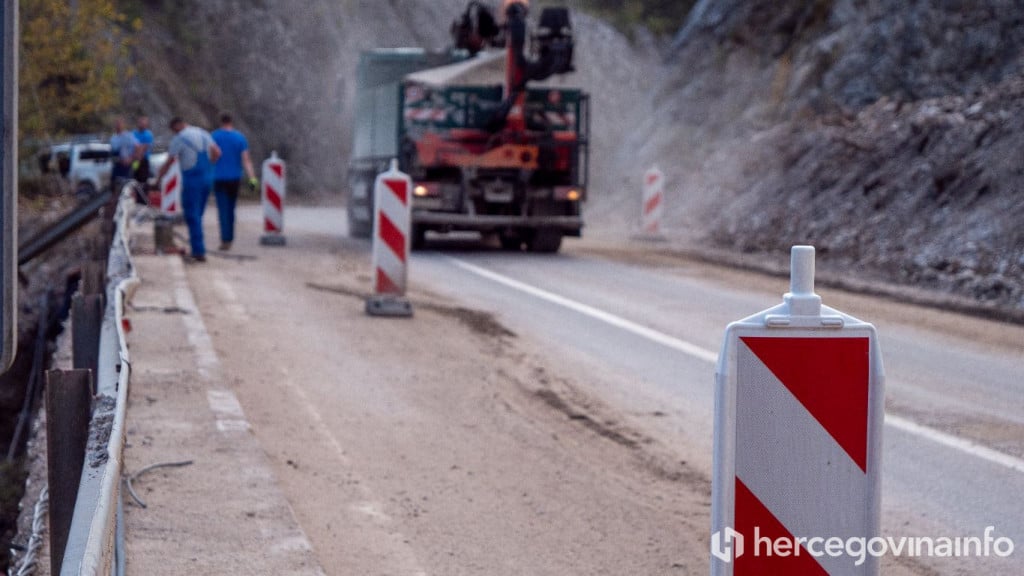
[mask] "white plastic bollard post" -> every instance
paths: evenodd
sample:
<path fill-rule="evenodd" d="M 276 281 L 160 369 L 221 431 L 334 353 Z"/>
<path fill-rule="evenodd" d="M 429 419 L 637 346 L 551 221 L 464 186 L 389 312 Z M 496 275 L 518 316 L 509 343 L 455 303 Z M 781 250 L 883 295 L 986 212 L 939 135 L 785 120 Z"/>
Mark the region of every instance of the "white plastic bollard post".
<path fill-rule="evenodd" d="M 286 192 L 286 171 L 285 162 L 273 151 L 270 158 L 266 159 L 262 165 L 261 180 L 261 200 L 264 216 L 264 233 L 260 239 L 260 243 L 264 245 L 283 246 L 287 242 L 283 233 L 283 209 Z"/>
<path fill-rule="evenodd" d="M 176 157 L 170 159 L 171 164 L 168 170 L 164 175 L 160 182 L 160 209 L 163 215 L 168 216 L 175 216 L 180 215 L 182 180 L 180 165 Z"/>
<path fill-rule="evenodd" d="M 867 554 L 861 563 L 856 551 L 843 550 L 838 556 L 825 552 L 828 539 L 867 541 L 880 535 L 880 475 L 884 397 L 884 372 L 874 326 L 823 305 L 814 290 L 814 247 L 793 247 L 791 287 L 782 304 L 728 325 L 716 373 L 711 560 L 712 576 L 740 576 L 750 574 L 814 574 L 870 576 L 879 574 L 879 558 Z"/>
<path fill-rule="evenodd" d="M 405 298 L 408 274 L 408 259 L 410 251 L 411 205 L 413 184 L 411 178 L 398 170 L 397 160 L 392 160 L 388 171 L 378 175 L 374 187 L 374 204 L 375 208 L 372 259 L 374 279 L 374 294 L 366 302 L 366 314 L 377 316 L 412 316 L 412 304 Z"/>
<path fill-rule="evenodd" d="M 642 233 L 649 237 L 659 237 L 662 229 L 662 220 L 664 212 L 664 189 L 665 185 L 664 174 L 655 166 L 644 173 L 644 182 L 642 198 L 642 217 L 641 221 Z"/>

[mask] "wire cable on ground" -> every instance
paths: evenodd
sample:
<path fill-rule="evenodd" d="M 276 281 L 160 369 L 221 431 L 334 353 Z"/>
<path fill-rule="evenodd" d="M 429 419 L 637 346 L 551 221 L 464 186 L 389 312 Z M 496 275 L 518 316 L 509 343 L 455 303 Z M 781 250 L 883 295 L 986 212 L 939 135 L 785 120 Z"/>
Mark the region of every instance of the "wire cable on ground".
<path fill-rule="evenodd" d="M 151 465 L 144 468 L 133 474 L 124 477 L 124 481 L 129 493 L 134 501 L 142 508 L 148 508 L 147 504 L 139 497 L 135 491 L 132 483 L 145 473 L 156 469 L 168 467 L 181 467 L 188 466 L 193 464 L 193 460 L 175 462 L 164 462 Z"/>
<path fill-rule="evenodd" d="M 43 534 L 45 527 L 45 520 L 49 502 L 48 485 L 44 484 L 34 508 L 32 523 L 32 531 L 23 556 L 20 563 L 16 568 L 12 566 L 8 572 L 8 576 L 30 576 L 36 573 L 40 551 L 43 544 Z"/>

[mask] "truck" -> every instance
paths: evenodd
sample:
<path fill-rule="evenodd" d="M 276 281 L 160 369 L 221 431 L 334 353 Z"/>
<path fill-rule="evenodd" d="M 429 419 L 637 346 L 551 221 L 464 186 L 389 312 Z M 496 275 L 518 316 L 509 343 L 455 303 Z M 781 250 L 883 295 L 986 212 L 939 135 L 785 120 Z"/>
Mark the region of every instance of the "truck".
<path fill-rule="evenodd" d="M 581 89 L 564 86 L 552 79 L 572 72 L 572 33 L 567 9 L 546 7 L 531 38 L 531 50 L 526 53 L 526 10 L 522 4 L 512 3 L 506 14 L 506 25 L 498 28 L 492 15 L 478 2 L 472 2 L 463 17 L 453 25 L 454 49 L 433 53 L 419 48 L 379 49 L 362 52 L 357 75 L 356 119 L 351 159 L 348 168 L 348 224 L 351 237 L 370 237 L 373 225 L 373 185 L 377 174 L 386 170 L 392 158 L 413 180 L 411 239 L 414 249 L 423 246 L 427 232 L 471 231 L 497 237 L 503 249 L 558 252 L 564 236 L 580 236 L 583 228 L 582 206 L 587 197 L 589 96 Z M 504 46 L 504 50 L 486 49 L 489 42 Z"/>

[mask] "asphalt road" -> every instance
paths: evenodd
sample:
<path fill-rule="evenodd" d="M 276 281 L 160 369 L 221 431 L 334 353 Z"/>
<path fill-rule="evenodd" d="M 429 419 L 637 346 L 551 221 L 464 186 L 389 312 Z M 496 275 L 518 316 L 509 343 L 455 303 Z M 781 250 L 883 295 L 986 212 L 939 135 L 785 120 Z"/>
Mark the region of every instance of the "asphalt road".
<path fill-rule="evenodd" d="M 571 246 L 564 255 L 549 257 L 488 251 L 439 251 L 420 254 L 411 264 L 415 280 L 463 301 L 468 305 L 492 311 L 514 331 L 546 343 L 561 355 L 578 356 L 583 364 L 619 375 L 602 394 L 624 409 L 638 413 L 665 413 L 653 422 L 691 453 L 692 460 L 710 473 L 713 411 L 714 355 L 719 349 L 726 324 L 780 302 L 786 284 L 752 275 L 724 272 L 692 261 L 652 267 L 640 256 L 633 264 L 596 257 L 583 247 L 575 251 Z M 826 289 L 825 302 L 878 326 L 887 378 L 887 422 L 884 432 L 883 491 L 885 536 L 981 536 L 987 527 L 1024 545 L 1024 405 L 1024 329 L 841 294 L 830 300 Z M 1024 548 L 1009 559 L 933 559 L 920 562 L 940 573 L 1024 573 Z M 686 354 L 658 338 L 663 335 L 696 348 Z M 622 326 L 623 320 L 656 334 Z"/>
<path fill-rule="evenodd" d="M 691 468 L 711 477 L 714 363 L 727 324 L 780 302 L 786 282 L 660 254 L 656 245 L 632 244 L 625 249 L 593 241 L 567 242 L 562 255 L 511 254 L 461 241 L 438 241 L 412 258 L 410 276 L 413 289 L 437 295 L 470 309 L 488 312 L 548 362 L 574 374 L 592 393 L 659 441 L 674 447 Z M 883 531 L 886 536 L 968 537 L 981 535 L 991 525 L 996 535 L 1010 537 L 1021 549 L 1009 558 L 923 558 L 899 560 L 899 566 L 923 574 L 1024 574 L 1024 406 L 1024 328 L 830 290 L 819 290 L 826 304 L 875 324 L 879 331 L 887 378 L 887 421 L 884 432 L 883 489 Z M 292 209 L 285 218 L 289 235 L 314 234 L 341 241 L 345 221 L 340 209 Z M 242 222 L 255 222 L 257 212 L 251 207 L 242 210 Z"/>

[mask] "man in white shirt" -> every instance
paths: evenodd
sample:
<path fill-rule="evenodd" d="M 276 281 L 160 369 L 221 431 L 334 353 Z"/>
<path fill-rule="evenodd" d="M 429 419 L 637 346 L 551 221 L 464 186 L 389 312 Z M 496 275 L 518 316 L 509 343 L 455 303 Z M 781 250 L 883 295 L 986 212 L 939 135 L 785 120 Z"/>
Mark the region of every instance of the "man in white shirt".
<path fill-rule="evenodd" d="M 175 134 L 168 147 L 168 159 L 159 171 L 158 180 L 162 178 L 170 167 L 172 158 L 176 158 L 179 163 L 182 174 L 182 208 L 185 221 L 188 228 L 192 262 L 206 262 L 202 224 L 202 220 L 213 182 L 213 165 L 220 157 L 221 151 L 208 132 L 198 127 L 188 125 L 182 118 L 176 117 L 171 120 L 169 127 Z"/>

